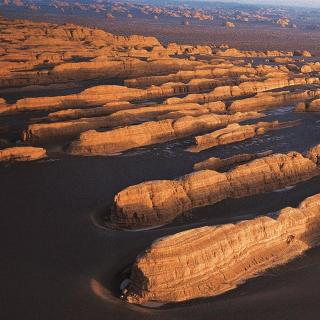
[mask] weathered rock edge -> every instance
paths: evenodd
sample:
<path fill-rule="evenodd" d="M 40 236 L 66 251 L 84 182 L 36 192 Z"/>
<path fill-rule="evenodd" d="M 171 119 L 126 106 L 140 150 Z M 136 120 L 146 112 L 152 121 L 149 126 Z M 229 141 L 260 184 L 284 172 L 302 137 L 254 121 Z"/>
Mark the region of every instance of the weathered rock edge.
<path fill-rule="evenodd" d="M 276 219 L 266 216 L 259 217 L 253 220 L 243 221 L 236 224 L 229 224 L 192 229 L 156 240 L 145 252 L 139 255 L 132 269 L 129 286 L 124 290 L 125 298 L 129 303 L 144 304 L 154 301 L 163 303 L 184 301 L 192 299 L 219 295 L 234 288 L 248 279 L 278 265 L 286 263 L 310 248 L 320 244 L 320 193 L 304 200 L 297 208 L 288 207 L 280 211 Z"/>
<path fill-rule="evenodd" d="M 162 225 L 170 222 L 183 213 L 196 208 L 214 204 L 228 198 L 239 198 L 276 190 L 308 180 L 320 173 L 317 166 L 319 151 L 319 146 L 309 151 L 308 158 L 297 152 L 291 152 L 287 154 L 275 154 L 257 159 L 245 164 L 236 167 L 228 172 L 222 173 L 211 170 L 203 170 L 194 172 L 175 180 L 159 180 L 144 182 L 124 189 L 115 196 L 110 216 L 111 222 L 123 228 L 139 228 Z"/>

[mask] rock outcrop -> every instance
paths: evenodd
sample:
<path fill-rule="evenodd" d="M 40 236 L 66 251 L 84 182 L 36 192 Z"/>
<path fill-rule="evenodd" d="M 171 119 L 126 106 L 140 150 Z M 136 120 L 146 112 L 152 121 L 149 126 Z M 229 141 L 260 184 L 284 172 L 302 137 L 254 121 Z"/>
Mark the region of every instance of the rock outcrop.
<path fill-rule="evenodd" d="M 263 110 L 280 106 L 284 106 L 294 102 L 301 101 L 319 96 L 320 94 L 320 90 L 316 89 L 314 90 L 299 90 L 291 92 L 286 91 L 282 92 L 270 92 L 257 94 L 256 96 L 248 98 L 233 101 L 227 109 L 231 112 L 242 112 L 255 110 L 256 111 Z"/>
<path fill-rule="evenodd" d="M 0 162 L 19 161 L 32 161 L 41 159 L 45 157 L 46 157 L 46 150 L 42 148 L 31 147 L 25 146 L 21 146 L 23 147 L 12 147 L 0 150 Z"/>
<path fill-rule="evenodd" d="M 106 85 L 97 86 L 86 89 L 79 93 L 62 96 L 28 98 L 19 99 L 15 104 L 0 106 L 0 115 L 14 114 L 15 113 L 29 111 L 51 111 L 68 109 L 73 108 L 73 109 L 95 107 L 118 102 L 119 103 L 124 101 L 131 102 L 140 102 L 146 100 L 164 98 L 185 94 L 191 92 L 197 92 L 207 90 L 207 86 L 211 87 L 210 80 L 205 80 L 201 83 L 192 81 L 188 84 L 180 83 L 167 83 L 160 86 L 152 86 L 145 89 L 128 88 L 124 86 Z"/>
<path fill-rule="evenodd" d="M 185 102 L 203 103 L 220 100 L 229 99 L 233 97 L 243 96 L 248 95 L 260 93 L 265 91 L 288 87 L 300 85 L 314 84 L 319 83 L 319 78 L 303 78 L 299 78 L 289 79 L 282 78 L 278 79 L 268 79 L 264 81 L 249 81 L 242 83 L 238 86 L 224 86 L 215 88 L 214 90 L 208 93 L 200 94 L 190 94 L 183 98 L 170 98 L 165 101 L 169 104 L 174 103 L 187 103 Z"/>
<path fill-rule="evenodd" d="M 267 156 L 272 154 L 272 149 L 261 153 L 240 154 L 227 158 L 223 159 L 215 157 L 212 157 L 206 160 L 194 164 L 193 168 L 195 171 L 208 170 L 220 171 L 221 170 L 230 169 L 230 167 L 251 161 L 260 158 Z"/>
<path fill-rule="evenodd" d="M 224 49 L 218 50 L 216 54 L 221 57 L 230 57 L 245 58 L 243 57 L 252 58 L 259 57 L 263 58 L 272 57 L 293 56 L 293 52 L 288 52 L 273 50 L 275 51 L 269 51 L 271 50 L 265 51 L 242 51 L 235 48 L 226 48 L 228 49 Z"/>
<path fill-rule="evenodd" d="M 196 66 L 195 70 L 178 71 L 178 73 L 160 76 L 151 76 L 125 80 L 125 85 L 129 87 L 134 87 L 138 88 L 143 87 L 147 87 L 153 85 L 160 85 L 169 82 L 181 82 L 186 83 L 192 80 L 205 78 L 208 79 L 214 79 L 219 77 L 222 79 L 217 79 L 216 82 L 217 86 L 238 85 L 244 81 L 244 76 L 267 76 L 278 77 L 282 76 L 287 77 L 289 70 L 285 70 L 279 66 L 261 65 L 255 67 L 248 65 L 236 65 L 235 62 L 231 63 L 222 62 L 214 65 L 212 60 L 212 65 L 206 66 Z M 228 78 L 221 78 L 226 77 Z"/>
<path fill-rule="evenodd" d="M 220 145 L 224 145 L 246 140 L 252 138 L 256 136 L 262 135 L 269 131 L 297 125 L 297 122 L 289 122 L 279 123 L 279 121 L 275 121 L 271 122 L 259 122 L 255 124 L 249 125 L 240 125 L 236 123 L 228 125 L 227 127 L 201 136 L 196 136 L 193 140 L 194 145 L 186 149 L 191 152 L 200 152 L 207 149 Z"/>
<path fill-rule="evenodd" d="M 247 113 L 236 113 L 232 115 L 224 115 L 208 114 L 196 117 L 188 116 L 180 118 L 176 120 L 170 119 L 147 122 L 137 125 L 129 126 L 120 128 L 105 132 L 99 132 L 92 130 L 82 133 L 79 140 L 77 140 L 71 144 L 69 150 L 72 154 L 87 155 L 110 155 L 134 148 L 161 143 L 185 137 L 227 125 L 227 124 L 260 117 L 261 113 L 252 112 Z"/>
<path fill-rule="evenodd" d="M 30 124 L 24 132 L 22 137 L 24 141 L 40 144 L 41 143 L 48 143 L 52 142 L 65 141 L 72 138 L 77 138 L 79 134 L 85 131 L 103 128 L 111 129 L 115 127 L 126 126 L 159 119 L 168 119 L 172 118 L 170 113 L 179 111 L 183 113 L 173 118 L 176 119 L 183 117 L 186 111 L 192 111 L 196 112 L 195 116 L 205 114 L 216 113 L 214 112 L 224 113 L 226 105 L 222 102 L 215 102 L 204 105 L 193 104 L 191 103 L 173 105 L 154 105 L 143 107 L 144 106 L 137 107 L 136 105 L 120 102 L 118 103 L 109 103 L 101 107 L 89 109 L 76 109 L 64 110 L 49 114 L 50 119 L 62 119 L 68 117 L 72 117 L 76 118 L 84 114 L 88 116 L 94 115 L 94 117 L 78 119 L 60 122 L 50 122 Z M 107 116 L 97 116 L 100 114 L 111 114 Z"/>
<path fill-rule="evenodd" d="M 140 254 L 132 268 L 129 284 L 123 291 L 125 299 L 130 303 L 145 304 L 149 302 L 168 303 L 218 295 L 235 288 L 248 279 L 260 274 L 268 269 L 288 262 L 312 247 L 319 245 L 320 241 L 320 193 L 304 200 L 297 208 L 288 207 L 280 211 L 276 217 L 264 216 L 234 224 L 227 224 L 219 226 L 208 226 L 182 232 L 156 240 L 146 251 Z"/>
<path fill-rule="evenodd" d="M 276 154 L 261 158 L 239 166 L 225 173 L 208 170 L 198 171 L 182 177 L 176 180 L 169 180 L 151 181 L 128 187 L 115 195 L 111 217 L 113 223 L 124 228 L 138 228 L 161 225 L 171 221 L 181 214 L 195 208 L 214 204 L 228 198 L 238 198 L 271 191 L 293 185 L 319 174 L 319 170 L 313 161 L 297 152 L 291 152 L 287 154 Z"/>

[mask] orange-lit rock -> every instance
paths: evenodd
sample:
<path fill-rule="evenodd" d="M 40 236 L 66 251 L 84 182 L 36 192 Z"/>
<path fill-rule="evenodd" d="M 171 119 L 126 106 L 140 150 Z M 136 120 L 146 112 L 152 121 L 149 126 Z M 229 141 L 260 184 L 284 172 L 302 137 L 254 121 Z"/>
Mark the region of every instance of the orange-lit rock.
<path fill-rule="evenodd" d="M 234 224 L 227 224 L 219 226 L 209 226 L 193 229 L 164 237 L 153 242 L 151 246 L 140 254 L 133 266 L 128 287 L 124 289 L 124 297 L 129 303 L 144 304 L 151 302 L 168 303 L 218 295 L 233 289 L 248 279 L 260 274 L 270 268 L 286 263 L 312 247 L 319 245 L 320 217 L 320 194 L 304 199 L 297 208 L 288 207 L 280 211 L 276 217 L 263 216 Z"/>
<path fill-rule="evenodd" d="M 80 139 L 72 143 L 69 150 L 72 154 L 91 155 L 105 155 L 117 153 L 130 149 L 153 144 L 161 143 L 185 137 L 219 127 L 224 126 L 230 123 L 242 121 L 248 119 L 256 118 L 262 115 L 258 113 L 252 112 L 250 113 L 238 113 L 231 115 L 222 115 L 208 114 L 196 117 L 188 116 L 180 118 L 176 120 L 170 119 L 147 122 L 137 125 L 129 126 L 105 132 L 98 132 L 93 130 L 85 132 L 80 135 Z"/>
<path fill-rule="evenodd" d="M 264 157 L 239 166 L 225 173 L 221 173 L 211 170 L 198 171 L 182 177 L 176 180 L 169 180 L 151 181 L 128 187 L 116 195 L 114 199 L 111 221 L 121 227 L 128 228 L 137 228 L 160 225 L 171 221 L 181 214 L 195 208 L 214 204 L 228 198 L 236 198 L 248 196 L 283 188 L 311 178 L 319 173 L 316 163 L 296 152 L 291 152 L 287 154 L 276 154 Z"/>
<path fill-rule="evenodd" d="M 219 145 L 223 145 L 241 141 L 249 139 L 259 135 L 262 135 L 269 131 L 282 128 L 296 125 L 298 123 L 279 123 L 279 121 L 275 121 L 271 122 L 259 122 L 255 124 L 249 125 L 240 125 L 236 123 L 228 125 L 227 127 L 201 136 L 197 136 L 193 139 L 194 145 L 186 149 L 191 152 L 199 152 Z"/>
<path fill-rule="evenodd" d="M 297 104 L 294 111 L 297 112 L 320 112 L 320 98 L 319 100 L 318 98 L 311 101 L 305 102 L 301 102 Z"/>
<path fill-rule="evenodd" d="M 24 147 L 12 147 L 0 150 L 0 162 L 17 161 L 32 161 L 40 159 L 46 157 L 46 150 L 42 148 L 38 148 L 32 147 L 22 146 Z"/>

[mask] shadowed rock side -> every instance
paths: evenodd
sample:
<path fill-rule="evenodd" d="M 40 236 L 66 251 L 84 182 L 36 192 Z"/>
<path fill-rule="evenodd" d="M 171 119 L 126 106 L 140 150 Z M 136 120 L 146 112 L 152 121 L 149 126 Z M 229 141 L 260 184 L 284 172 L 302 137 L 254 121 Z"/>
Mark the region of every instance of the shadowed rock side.
<path fill-rule="evenodd" d="M 46 157 L 46 150 L 42 148 L 30 147 L 25 146 L 21 147 L 13 147 L 0 150 L 0 162 L 17 161 L 32 161 L 41 159 L 45 157 Z"/>
<path fill-rule="evenodd" d="M 228 198 L 238 198 L 276 190 L 310 179 L 320 173 L 315 162 L 297 152 L 291 152 L 287 154 L 276 154 L 261 158 L 239 166 L 225 173 L 221 173 L 211 170 L 202 170 L 184 176 L 176 180 L 160 180 L 150 181 L 131 186 L 118 193 L 115 197 L 110 218 L 111 222 L 123 228 L 140 228 L 148 226 L 156 226 L 168 223 L 181 214 L 195 208 L 214 204 Z M 314 149 L 312 160 L 317 150 Z"/>
<path fill-rule="evenodd" d="M 220 170 L 234 166 L 239 164 L 244 163 L 260 158 L 267 156 L 272 154 L 272 150 L 270 150 L 260 153 L 243 154 L 239 154 L 228 158 L 222 159 L 216 157 L 212 157 L 208 159 L 198 163 L 194 164 L 193 168 L 195 171 L 208 170 L 214 170 L 216 171 L 220 169 Z"/>
<path fill-rule="evenodd" d="M 144 304 L 151 302 L 159 302 L 163 303 L 183 301 L 203 297 L 216 296 L 234 288 L 238 285 L 270 268 L 286 263 L 310 248 L 320 244 L 320 193 L 305 200 L 296 208 L 287 207 L 281 210 L 275 219 L 265 216 L 235 224 L 231 224 L 193 229 L 157 240 L 143 253 L 138 257 L 132 269 L 129 285 L 124 291 L 124 297 L 129 303 Z"/>
<path fill-rule="evenodd" d="M 134 148 L 144 146 L 165 142 L 185 137 L 210 130 L 215 128 L 222 127 L 230 123 L 243 121 L 249 119 L 259 118 L 262 114 L 254 112 L 238 113 L 230 115 L 219 115 L 211 114 L 194 117 L 188 116 L 180 118 L 176 120 L 171 119 L 141 123 L 140 125 L 129 126 L 105 132 L 98 132 L 93 130 L 85 132 L 80 135 L 80 139 L 72 143 L 69 148 L 69 152 L 73 154 L 86 155 L 105 155 L 117 153 Z"/>
<path fill-rule="evenodd" d="M 289 122 L 279 123 L 279 121 L 274 121 L 272 122 L 259 122 L 255 124 L 249 125 L 230 124 L 225 128 L 221 129 L 205 135 L 197 136 L 193 139 L 194 145 L 188 148 L 187 151 L 196 153 L 220 145 L 224 145 L 246 140 L 266 133 L 269 131 L 289 127 L 297 125 L 300 122 Z"/>
<path fill-rule="evenodd" d="M 294 110 L 296 112 L 320 112 L 320 99 L 314 99 L 314 100 L 306 102 L 302 102 L 298 103 Z"/>

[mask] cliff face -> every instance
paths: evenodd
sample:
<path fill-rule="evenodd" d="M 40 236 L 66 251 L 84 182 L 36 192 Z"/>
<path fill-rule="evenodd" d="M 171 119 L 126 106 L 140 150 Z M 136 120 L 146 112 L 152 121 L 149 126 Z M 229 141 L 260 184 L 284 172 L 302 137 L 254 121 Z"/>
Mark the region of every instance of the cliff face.
<path fill-rule="evenodd" d="M 275 190 L 307 180 L 319 173 L 316 163 L 296 152 L 291 152 L 287 154 L 276 154 L 260 158 L 246 164 L 241 165 L 225 173 L 208 170 L 198 171 L 174 180 L 150 181 L 126 188 L 115 196 L 111 218 L 114 223 L 125 228 L 136 228 L 148 226 L 155 226 L 170 222 L 179 215 L 191 209 L 214 204 L 227 198 L 238 198 Z"/>
<path fill-rule="evenodd" d="M 131 303 L 143 304 L 154 301 L 163 303 L 183 301 L 198 298 L 218 295 L 234 288 L 248 279 L 268 269 L 287 262 L 298 256 L 306 250 L 320 244 L 320 193 L 303 201 L 298 208 L 286 208 L 280 211 L 276 219 L 265 216 L 235 224 L 231 224 L 193 229 L 162 238 L 156 241 L 138 257 L 132 268 L 129 285 L 124 291 L 125 299 Z"/>

